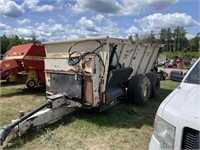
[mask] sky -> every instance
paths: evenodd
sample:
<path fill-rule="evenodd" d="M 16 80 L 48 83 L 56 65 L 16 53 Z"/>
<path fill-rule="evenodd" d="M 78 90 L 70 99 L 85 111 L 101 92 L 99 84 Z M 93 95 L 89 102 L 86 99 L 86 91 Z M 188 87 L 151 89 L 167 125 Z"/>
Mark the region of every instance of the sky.
<path fill-rule="evenodd" d="M 200 30 L 200 0 L 0 0 L 0 35 L 4 35 L 10 36 L 17 35 L 21 38 L 32 38 L 33 36 L 42 41 L 52 41 L 68 39 L 86 38 L 90 37 L 105 36 L 126 38 L 131 34 L 133 35 L 137 33 L 142 36 L 148 34 L 152 31 L 158 35 L 161 28 L 169 28 L 173 29 L 180 25 L 185 28 L 187 32 L 187 38 L 193 38 Z"/>

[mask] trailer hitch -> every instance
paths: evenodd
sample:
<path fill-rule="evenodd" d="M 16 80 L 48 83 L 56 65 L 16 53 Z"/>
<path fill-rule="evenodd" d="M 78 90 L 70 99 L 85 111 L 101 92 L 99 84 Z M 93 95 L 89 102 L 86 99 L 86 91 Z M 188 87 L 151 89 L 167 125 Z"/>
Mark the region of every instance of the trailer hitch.
<path fill-rule="evenodd" d="M 46 107 L 51 107 L 52 105 L 52 100 L 48 99 L 44 104 L 35 109 L 23 116 L 12 123 L 3 127 L 0 131 L 0 145 L 3 145 L 3 143 L 14 127 L 28 118 L 39 111 Z"/>

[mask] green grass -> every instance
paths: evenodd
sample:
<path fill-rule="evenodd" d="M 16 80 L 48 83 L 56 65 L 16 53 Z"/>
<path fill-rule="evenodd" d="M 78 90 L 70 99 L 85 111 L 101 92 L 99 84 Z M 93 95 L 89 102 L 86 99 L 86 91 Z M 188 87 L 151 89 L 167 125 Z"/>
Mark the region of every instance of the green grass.
<path fill-rule="evenodd" d="M 81 149 L 107 149 L 111 150 L 130 149 L 147 149 L 153 128 L 152 127 L 154 119 L 158 106 L 171 91 L 178 86 L 179 83 L 167 80 L 161 82 L 161 89 L 159 97 L 151 99 L 143 106 L 137 106 L 122 102 L 100 113 L 98 113 L 92 110 L 80 110 L 66 116 L 61 120 L 51 125 L 46 126 L 42 128 L 37 128 L 30 131 L 20 137 L 17 137 L 13 134 L 10 135 L 4 144 L 3 149 L 34 149 L 38 150 L 45 149 L 70 149 L 74 150 Z M 7 86 L 6 85 L 1 87 L 0 124 L 1 127 L 8 123 L 13 119 L 17 118 L 18 116 L 17 112 L 22 109 L 28 111 L 43 103 L 45 99 L 45 92 L 42 88 L 31 90 L 28 89 L 24 86 L 13 86 L 15 85 Z"/>

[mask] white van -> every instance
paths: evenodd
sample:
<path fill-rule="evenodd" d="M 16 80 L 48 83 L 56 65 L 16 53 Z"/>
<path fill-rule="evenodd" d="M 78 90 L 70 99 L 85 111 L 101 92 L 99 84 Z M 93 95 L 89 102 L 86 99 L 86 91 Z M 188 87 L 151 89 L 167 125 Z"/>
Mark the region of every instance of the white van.
<path fill-rule="evenodd" d="M 166 98 L 159 107 L 155 118 L 153 135 L 152 136 L 149 147 L 150 150 L 167 149 L 176 149 L 174 150 L 183 149 L 200 149 L 200 57 L 196 62 L 191 68 L 186 75 L 178 87 L 169 95 Z"/>

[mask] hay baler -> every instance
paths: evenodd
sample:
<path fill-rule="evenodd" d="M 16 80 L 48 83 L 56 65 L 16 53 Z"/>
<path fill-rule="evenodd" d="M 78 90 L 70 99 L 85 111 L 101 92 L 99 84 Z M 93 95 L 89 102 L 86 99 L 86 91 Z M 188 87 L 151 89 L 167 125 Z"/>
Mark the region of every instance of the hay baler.
<path fill-rule="evenodd" d="M 43 43 L 46 51 L 45 66 L 46 88 L 46 101 L 43 105 L 28 113 L 4 127 L 0 131 L 0 139 L 2 143 L 14 127 L 16 127 L 19 134 L 23 134 L 29 129 L 61 118 L 65 115 L 74 111 L 78 108 L 85 109 L 95 109 L 99 111 L 102 111 L 118 102 L 125 97 L 132 103 L 140 105 L 144 104 L 150 97 L 154 97 L 158 95 L 160 87 L 160 83 L 158 75 L 154 71 L 154 64 L 157 59 L 159 51 L 162 47 L 162 45 L 156 44 L 133 43 L 126 39 L 122 39 L 106 37 L 101 38 L 85 39 L 53 42 Z"/>
<path fill-rule="evenodd" d="M 8 83 L 9 82 L 24 83 L 28 86 L 26 87 L 32 88 L 36 86 L 41 84 L 45 84 L 44 64 L 45 51 L 44 46 L 40 45 L 30 44 L 22 44 L 24 45 L 13 46 L 5 55 L 4 59 L 0 60 L 1 70 L 1 79 L 6 79 Z"/>

